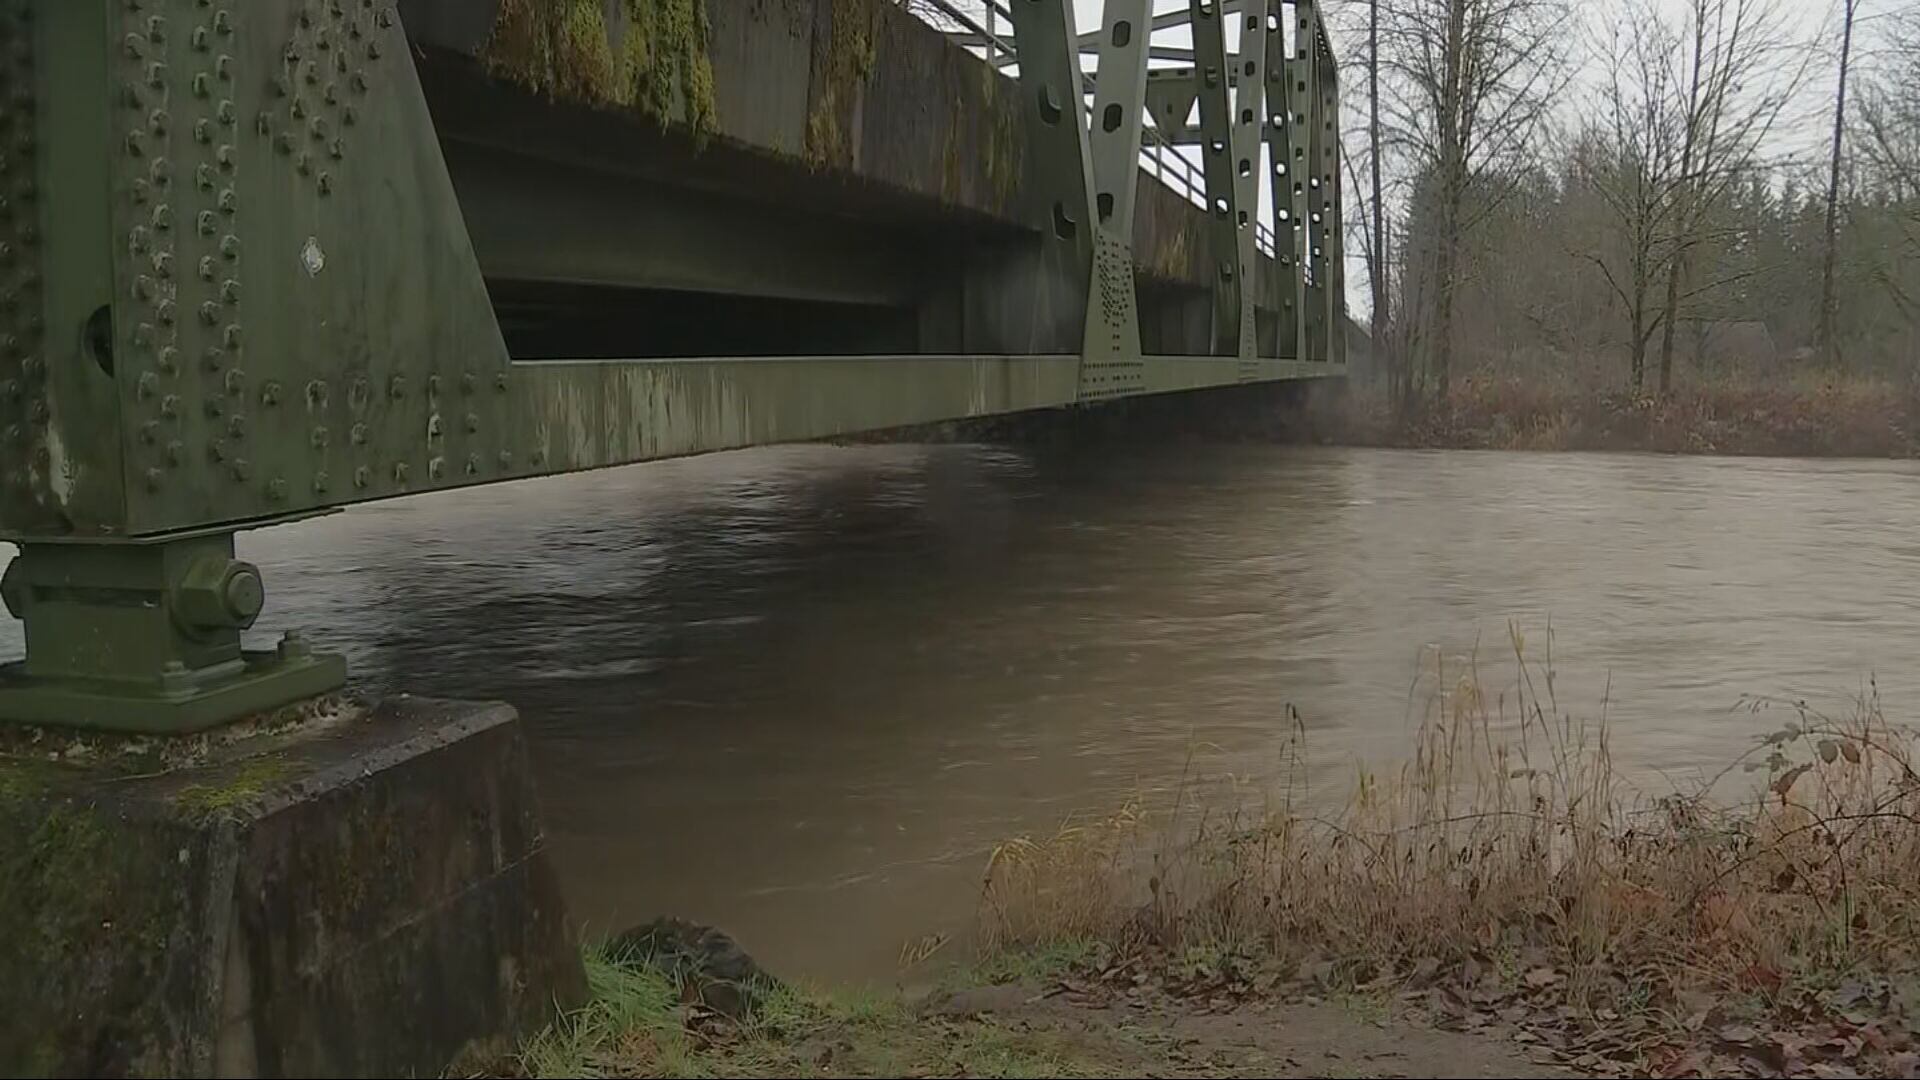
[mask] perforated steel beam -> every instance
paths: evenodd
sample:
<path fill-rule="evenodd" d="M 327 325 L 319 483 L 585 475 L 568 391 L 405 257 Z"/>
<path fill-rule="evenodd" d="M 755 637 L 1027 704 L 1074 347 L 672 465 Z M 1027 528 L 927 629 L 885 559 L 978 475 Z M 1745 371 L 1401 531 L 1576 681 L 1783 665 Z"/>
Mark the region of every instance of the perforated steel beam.
<path fill-rule="evenodd" d="M 1231 140 L 1236 195 L 1234 216 L 1238 259 L 1238 279 L 1242 284 L 1237 352 L 1246 365 L 1245 378 L 1253 379 L 1256 369 L 1252 366 L 1258 341 L 1255 322 L 1257 266 L 1260 255 L 1256 242 L 1259 204 L 1266 52 L 1268 22 L 1256 4 L 1250 3 L 1232 17 L 1240 21 L 1239 48 L 1232 65 L 1236 81 Z"/>
<path fill-rule="evenodd" d="M 1290 14 L 1286 0 L 1269 0 L 1269 16 L 1277 25 L 1266 41 L 1267 60 L 1265 69 L 1267 122 L 1264 131 L 1267 142 L 1276 269 L 1280 280 L 1276 317 L 1277 354 L 1285 358 L 1304 358 L 1300 328 L 1301 277 L 1303 270 L 1298 256 L 1300 240 L 1291 183 L 1297 164 L 1294 153 L 1293 94 L 1290 81 L 1292 67 L 1286 44 L 1285 25 Z"/>
<path fill-rule="evenodd" d="M 1247 291 L 1240 269 L 1239 240 L 1236 219 L 1239 198 L 1232 157 L 1233 115 L 1229 97 L 1228 62 L 1225 49 L 1224 20 L 1218 0 L 1190 0 L 1191 29 L 1196 54 L 1195 81 L 1203 141 L 1201 156 L 1206 186 L 1210 244 L 1208 254 L 1215 268 L 1213 337 L 1215 355 L 1241 356 L 1243 335 L 1242 304 Z"/>

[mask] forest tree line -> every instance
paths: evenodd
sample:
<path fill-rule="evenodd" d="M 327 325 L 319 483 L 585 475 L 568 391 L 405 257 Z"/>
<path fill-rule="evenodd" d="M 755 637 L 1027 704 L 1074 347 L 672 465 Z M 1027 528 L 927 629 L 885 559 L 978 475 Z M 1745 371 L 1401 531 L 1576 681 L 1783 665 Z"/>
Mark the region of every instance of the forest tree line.
<path fill-rule="evenodd" d="M 1375 364 L 1406 409 L 1446 399 L 1455 379 L 1491 371 L 1662 395 L 1682 379 L 1792 378 L 1796 372 L 1846 373 L 1920 381 L 1920 9 L 1905 0 L 1841 0 L 1826 25 L 1779 0 L 1619 0 L 1599 7 L 1552 0 L 1355 0 L 1329 8 L 1342 27 L 1347 219 L 1351 248 L 1365 253 Z"/>

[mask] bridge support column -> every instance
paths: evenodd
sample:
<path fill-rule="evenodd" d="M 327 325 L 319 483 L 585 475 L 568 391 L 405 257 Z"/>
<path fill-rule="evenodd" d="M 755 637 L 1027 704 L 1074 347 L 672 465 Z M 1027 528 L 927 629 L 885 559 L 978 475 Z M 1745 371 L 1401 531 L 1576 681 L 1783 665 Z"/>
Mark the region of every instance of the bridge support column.
<path fill-rule="evenodd" d="M 328 702 L 208 741 L 41 738 L 0 761 L 0 920 L 11 930 L 0 938 L 0 1059 L 11 1073 L 34 1075 L 263 1076 L 440 1076 L 462 1052 L 506 1050 L 585 997 L 584 977 L 543 841 L 520 725 L 509 706 L 402 699 L 369 711 Z"/>

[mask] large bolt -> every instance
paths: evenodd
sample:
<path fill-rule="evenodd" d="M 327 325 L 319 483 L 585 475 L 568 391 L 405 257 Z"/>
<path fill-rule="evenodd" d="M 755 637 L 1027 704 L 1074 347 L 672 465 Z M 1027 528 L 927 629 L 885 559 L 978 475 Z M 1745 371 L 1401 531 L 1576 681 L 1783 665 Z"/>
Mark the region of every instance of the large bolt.
<path fill-rule="evenodd" d="M 9 612 L 18 619 L 26 619 L 26 610 L 31 598 L 31 587 L 27 581 L 23 559 L 16 557 L 10 564 L 4 574 L 0 576 L 0 598 Z"/>
<path fill-rule="evenodd" d="M 174 591 L 173 612 L 176 620 L 187 630 L 246 629 L 253 624 L 264 604 L 264 589 L 258 569 L 247 562 L 219 557 L 208 557 L 198 561 L 190 567 Z"/>

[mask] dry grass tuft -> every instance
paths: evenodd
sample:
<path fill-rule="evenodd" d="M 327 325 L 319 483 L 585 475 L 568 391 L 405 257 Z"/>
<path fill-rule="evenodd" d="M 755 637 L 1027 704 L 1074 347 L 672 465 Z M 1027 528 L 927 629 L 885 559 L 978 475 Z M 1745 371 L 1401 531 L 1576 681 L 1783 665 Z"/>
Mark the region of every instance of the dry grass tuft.
<path fill-rule="evenodd" d="M 1330 815 L 1292 806 L 1284 794 L 1261 810 L 1207 809 L 1189 784 L 1176 805 L 1152 814 L 1132 805 L 1114 817 L 995 851 L 984 883 L 983 918 L 989 945 L 1000 950 L 1094 937 L 1121 951 L 1239 956 L 1279 970 L 1315 969 L 1322 981 L 1396 986 L 1453 972 L 1555 986 L 1555 1003 L 1587 1011 L 1696 1010 L 1702 994 L 1764 1006 L 1865 975 L 1881 980 L 1915 971 L 1920 915 L 1920 777 L 1913 768 L 1914 733 L 1891 724 L 1871 695 L 1849 717 L 1827 717 L 1797 703 L 1757 702 L 1793 716 L 1699 790 L 1651 796 L 1628 786 L 1613 769 L 1605 725 L 1572 719 L 1554 700 L 1552 665 L 1532 662 L 1517 629 L 1510 640 L 1520 693 L 1489 699 L 1471 668 L 1437 696 L 1406 765 L 1394 773 L 1361 773 L 1345 805 Z"/>

